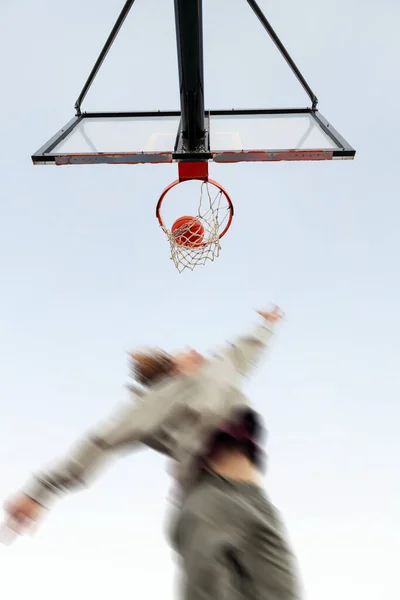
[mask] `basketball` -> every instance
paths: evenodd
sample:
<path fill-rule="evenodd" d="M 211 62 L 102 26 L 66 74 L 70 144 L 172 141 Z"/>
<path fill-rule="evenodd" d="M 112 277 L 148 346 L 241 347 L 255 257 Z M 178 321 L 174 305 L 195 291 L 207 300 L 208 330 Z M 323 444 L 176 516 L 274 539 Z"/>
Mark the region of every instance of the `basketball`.
<path fill-rule="evenodd" d="M 199 247 L 202 245 L 204 236 L 204 228 L 201 222 L 198 218 L 190 216 L 182 216 L 177 219 L 172 226 L 171 233 L 173 233 L 177 244 L 188 247 Z"/>

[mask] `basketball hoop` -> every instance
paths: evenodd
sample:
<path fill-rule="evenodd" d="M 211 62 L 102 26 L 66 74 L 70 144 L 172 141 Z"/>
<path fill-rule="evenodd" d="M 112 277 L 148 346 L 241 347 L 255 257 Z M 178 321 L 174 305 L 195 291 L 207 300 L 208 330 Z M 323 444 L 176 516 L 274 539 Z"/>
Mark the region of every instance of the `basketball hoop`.
<path fill-rule="evenodd" d="M 212 261 L 219 256 L 221 248 L 220 241 L 230 228 L 234 212 L 233 204 L 226 190 L 217 182 L 208 178 L 208 162 L 190 163 L 180 162 L 178 168 L 179 178 L 173 182 L 163 191 L 157 204 L 156 215 L 162 229 L 166 235 L 170 245 L 171 257 L 178 271 L 182 272 L 186 268 L 193 270 L 196 266 L 205 264 L 208 260 Z M 180 184 L 194 180 L 201 181 L 199 202 L 192 215 L 178 217 L 169 228 L 164 221 L 161 210 L 165 197 L 172 189 Z"/>

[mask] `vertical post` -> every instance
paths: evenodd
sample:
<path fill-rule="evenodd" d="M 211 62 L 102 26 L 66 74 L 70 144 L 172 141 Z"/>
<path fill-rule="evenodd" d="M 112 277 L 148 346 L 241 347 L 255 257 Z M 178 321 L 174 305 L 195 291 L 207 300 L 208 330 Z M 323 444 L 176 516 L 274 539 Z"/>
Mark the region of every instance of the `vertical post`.
<path fill-rule="evenodd" d="M 188 151 L 193 151 L 204 145 L 205 127 L 204 88 L 203 45 L 202 0 L 175 0 L 175 13 L 180 91 L 182 136 L 184 149 Z"/>

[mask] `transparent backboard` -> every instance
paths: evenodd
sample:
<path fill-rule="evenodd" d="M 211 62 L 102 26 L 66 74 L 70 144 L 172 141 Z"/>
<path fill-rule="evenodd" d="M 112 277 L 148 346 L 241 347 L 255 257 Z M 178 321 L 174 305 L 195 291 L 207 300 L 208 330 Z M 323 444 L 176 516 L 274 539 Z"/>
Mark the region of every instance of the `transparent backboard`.
<path fill-rule="evenodd" d="M 281 160 L 330 160 L 336 158 L 354 158 L 355 152 L 333 127 L 316 110 L 306 109 L 280 110 L 274 111 L 211 111 L 207 113 L 206 123 L 207 131 L 207 146 L 192 152 L 182 152 L 180 121 L 180 113 L 86 113 L 76 117 L 47 142 L 32 158 L 35 164 L 136 163 L 162 163 L 177 160 L 213 160 L 217 162 L 268 161 Z"/>
<path fill-rule="evenodd" d="M 80 121 L 70 134 L 57 144 L 52 151 L 56 154 L 63 153 L 71 154 L 76 153 L 129 153 L 170 152 L 174 149 L 179 124 L 180 116 L 159 118 L 155 117 L 132 118 L 126 117 L 106 118 L 102 117 L 94 118 L 86 118 Z"/>
<path fill-rule="evenodd" d="M 313 149 L 317 148 L 332 149 L 337 147 L 331 138 L 323 132 L 315 120 L 308 114 L 292 115 L 262 115 L 254 116 L 250 115 L 236 116 L 211 116 L 210 136 L 211 148 L 218 151 L 259 149 Z"/>

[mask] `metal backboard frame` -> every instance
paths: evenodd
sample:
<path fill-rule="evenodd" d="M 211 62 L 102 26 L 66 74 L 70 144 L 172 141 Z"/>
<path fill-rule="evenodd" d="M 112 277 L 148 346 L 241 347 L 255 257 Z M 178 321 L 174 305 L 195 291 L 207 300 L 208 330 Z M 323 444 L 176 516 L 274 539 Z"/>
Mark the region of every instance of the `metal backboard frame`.
<path fill-rule="evenodd" d="M 235 162 L 352 159 L 356 152 L 350 145 L 321 114 L 317 108 L 318 99 L 255 0 L 245 0 L 281 54 L 310 99 L 312 105 L 308 108 L 281 109 L 219 110 L 206 111 L 204 105 L 203 41 L 202 20 L 202 0 L 174 0 L 180 93 L 180 111 L 136 112 L 114 112 L 100 113 L 82 112 L 82 104 L 95 78 L 135 1 L 127 0 L 75 104 L 76 115 L 32 156 L 33 164 L 69 165 L 74 164 L 125 164 L 213 161 L 221 163 Z M 289 117 L 296 115 L 304 115 L 320 144 L 311 147 L 296 140 L 286 148 L 275 147 L 266 134 L 265 142 L 255 144 L 232 141 L 231 147 L 218 147 L 219 143 L 213 143 L 213 119 L 229 117 L 239 120 L 249 115 L 257 119 L 272 117 Z M 108 121 L 126 119 L 130 137 L 132 144 L 123 149 L 105 145 L 101 149 L 86 136 L 85 151 L 69 147 L 65 152 L 62 147 L 78 132 L 85 139 L 84 124 L 94 124 L 95 119 Z M 165 119 L 176 120 L 176 133 L 170 146 L 156 149 L 137 148 L 140 138 L 135 138 L 135 127 L 141 119 Z"/>
<path fill-rule="evenodd" d="M 356 152 L 348 143 L 322 115 L 317 109 L 299 109 L 229 110 L 218 110 L 210 111 L 205 115 L 206 133 L 199 148 L 187 150 L 183 135 L 181 115 L 180 111 L 156 112 L 82 113 L 71 120 L 31 157 L 35 165 L 45 164 L 65 165 L 80 164 L 119 164 L 170 163 L 176 161 L 212 161 L 221 163 L 238 162 L 260 162 L 283 161 L 353 159 Z M 275 116 L 290 116 L 305 115 L 310 117 L 310 122 L 326 135 L 330 143 L 316 148 L 291 147 L 285 148 L 242 147 L 233 149 L 228 149 L 214 146 L 212 128 L 213 117 L 229 117 L 238 118 L 248 116 L 254 117 Z M 101 151 L 87 138 L 87 145 L 93 149 L 89 152 L 63 152 L 56 149 L 80 127 L 91 120 L 114 120 L 125 119 L 131 121 L 149 119 L 162 121 L 169 118 L 176 119 L 178 124 L 175 137 L 175 143 L 167 150 L 156 151 L 152 149 L 134 150 L 120 152 L 105 149 Z"/>

